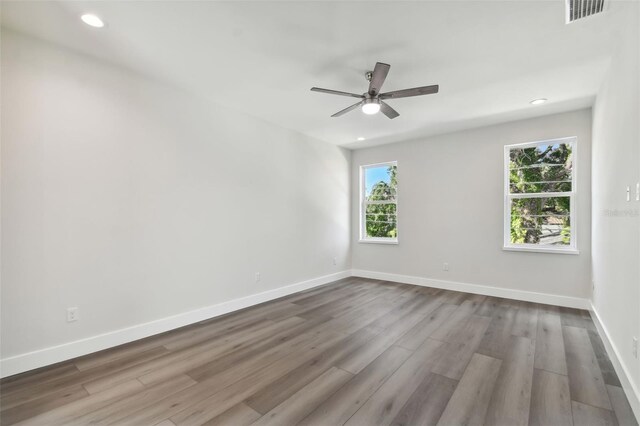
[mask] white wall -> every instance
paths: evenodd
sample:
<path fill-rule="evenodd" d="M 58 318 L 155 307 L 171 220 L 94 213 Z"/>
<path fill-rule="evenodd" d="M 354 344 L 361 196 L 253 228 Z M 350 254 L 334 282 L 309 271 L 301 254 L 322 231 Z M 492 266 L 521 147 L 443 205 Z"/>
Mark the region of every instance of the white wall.
<path fill-rule="evenodd" d="M 150 321 L 321 276 L 349 269 L 349 152 L 198 99 L 179 90 L 80 55 L 9 32 L 2 31 L 2 330 L 2 359 Z M 80 307 L 80 322 L 66 323 L 66 307 Z M 254 271 L 261 272 L 261 282 L 254 283 Z"/>
<path fill-rule="evenodd" d="M 476 129 L 420 140 L 355 151 L 352 156 L 352 194 L 358 194 L 359 166 L 394 160 L 398 160 L 398 245 L 385 245 L 358 243 L 359 200 L 356 195 L 352 201 L 352 266 L 357 269 L 481 285 L 513 290 L 582 298 L 588 297 L 590 289 L 590 184 L 591 110 L 572 112 Z M 553 254 L 503 251 L 503 145 L 562 137 L 578 136 L 578 243 L 579 255 Z M 443 271 L 443 262 L 449 263 L 450 271 Z"/>
<path fill-rule="evenodd" d="M 640 180 L 640 51 L 640 4 L 636 2 L 625 4 L 626 10 L 618 3 L 612 3 L 612 13 L 624 13 L 627 18 L 626 26 L 619 27 L 618 42 L 606 79 L 597 96 L 593 112 L 592 215 L 592 227 L 593 241 L 592 264 L 595 288 L 593 294 L 593 305 L 603 325 L 635 392 L 635 399 L 628 394 L 636 413 L 640 418 L 640 407 L 638 403 L 640 384 L 640 368 L 638 360 L 632 356 L 632 336 L 640 336 L 640 202 L 635 201 L 635 186 Z M 631 201 L 626 201 L 626 186 L 632 187 Z"/>

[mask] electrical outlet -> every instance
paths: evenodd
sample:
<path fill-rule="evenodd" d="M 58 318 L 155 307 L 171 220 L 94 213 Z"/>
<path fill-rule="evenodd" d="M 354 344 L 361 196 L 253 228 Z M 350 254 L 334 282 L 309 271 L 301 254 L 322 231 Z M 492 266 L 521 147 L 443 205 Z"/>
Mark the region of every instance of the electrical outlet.
<path fill-rule="evenodd" d="M 255 283 L 260 282 L 261 279 L 260 272 L 256 272 L 255 275 Z"/>
<path fill-rule="evenodd" d="M 626 201 L 629 202 L 630 200 L 630 188 L 628 185 L 626 188 Z"/>
<path fill-rule="evenodd" d="M 333 265 L 337 265 L 337 257 L 333 257 Z"/>
<path fill-rule="evenodd" d="M 637 360 L 638 356 L 638 339 L 637 337 L 633 337 L 632 342 L 632 353 L 635 359 L 636 358 Z"/>
<path fill-rule="evenodd" d="M 72 308 L 67 308 L 67 322 L 74 322 L 79 320 L 79 312 L 78 307 L 70 307 Z"/>
<path fill-rule="evenodd" d="M 640 183 L 639 181 L 636 185 L 636 201 L 640 201 Z"/>
<path fill-rule="evenodd" d="M 449 271 L 449 265 L 446 261 L 444 264 L 443 262 L 443 271 Z"/>

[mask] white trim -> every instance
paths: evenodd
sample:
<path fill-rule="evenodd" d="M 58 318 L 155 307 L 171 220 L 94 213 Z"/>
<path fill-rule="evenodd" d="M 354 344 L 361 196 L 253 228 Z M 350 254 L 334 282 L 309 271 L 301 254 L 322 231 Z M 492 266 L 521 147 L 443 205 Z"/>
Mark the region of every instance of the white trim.
<path fill-rule="evenodd" d="M 319 277 L 244 297 L 228 301 L 172 316 L 118 330 L 113 331 L 79 340 L 14 356 L 0 360 L 0 377 L 5 377 L 99 351 L 164 332 L 255 305 L 325 284 L 351 276 L 350 271 L 346 270 L 336 273 Z"/>
<path fill-rule="evenodd" d="M 359 243 L 378 244 L 387 244 L 395 245 L 399 244 L 397 238 L 363 238 L 358 241 Z"/>
<path fill-rule="evenodd" d="M 620 352 L 611 339 L 606 327 L 602 321 L 593 304 L 591 304 L 590 309 L 591 315 L 598 332 L 601 337 L 607 352 L 627 398 L 637 420 L 640 420 L 640 391 L 635 383 L 630 379 L 631 375 L 628 368 L 623 362 L 620 356 Z"/>
<path fill-rule="evenodd" d="M 511 245 L 503 246 L 503 250 L 508 251 L 513 251 L 536 252 L 561 254 L 578 255 L 580 250 L 568 248 L 552 248 L 555 246 L 551 246 L 528 244 L 521 244 L 519 245 Z"/>
<path fill-rule="evenodd" d="M 554 138 L 546 140 L 531 141 L 522 143 L 512 144 L 508 145 L 509 147 L 518 148 L 523 148 L 534 147 L 540 144 L 547 142 L 566 143 L 578 138 L 575 136 L 568 136 L 566 137 Z"/>
<path fill-rule="evenodd" d="M 534 292 L 467 283 L 433 279 L 428 278 L 354 269 L 351 276 L 390 281 L 463 292 L 533 302 L 582 309 L 590 309 L 591 304 L 588 299 L 545 293 Z"/>

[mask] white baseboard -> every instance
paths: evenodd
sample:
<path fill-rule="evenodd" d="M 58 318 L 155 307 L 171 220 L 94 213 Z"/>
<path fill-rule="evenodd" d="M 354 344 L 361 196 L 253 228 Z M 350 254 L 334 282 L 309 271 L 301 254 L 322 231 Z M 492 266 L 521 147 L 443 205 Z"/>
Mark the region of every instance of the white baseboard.
<path fill-rule="evenodd" d="M 617 347 L 610 338 L 610 334 L 601 319 L 592 303 L 590 309 L 594 323 L 601 338 L 618 377 L 621 383 L 630 405 L 637 419 L 640 419 L 640 392 L 636 383 L 630 380 L 631 374 L 620 356 L 620 352 Z"/>
<path fill-rule="evenodd" d="M 532 302 L 583 309 L 590 309 L 591 305 L 590 301 L 587 299 L 558 295 L 503 288 L 474 284 L 432 279 L 420 277 L 353 269 L 352 276 L 383 280 L 436 288 L 463 292 Z"/>
<path fill-rule="evenodd" d="M 130 342 L 191 324 L 275 299 L 325 284 L 351 276 L 351 272 L 347 270 L 259 293 L 153 321 L 71 342 L 39 350 L 10 357 L 0 360 L 0 377 L 5 377 L 63 361 Z"/>
<path fill-rule="evenodd" d="M 0 377 L 5 377 L 63 361 L 137 340 L 255 305 L 351 276 L 370 278 L 471 293 L 584 309 L 591 309 L 591 303 L 586 299 L 517 290 L 419 277 L 362 270 L 347 270 L 248 296 L 161 319 L 67 343 L 10 357 L 0 360 Z"/>

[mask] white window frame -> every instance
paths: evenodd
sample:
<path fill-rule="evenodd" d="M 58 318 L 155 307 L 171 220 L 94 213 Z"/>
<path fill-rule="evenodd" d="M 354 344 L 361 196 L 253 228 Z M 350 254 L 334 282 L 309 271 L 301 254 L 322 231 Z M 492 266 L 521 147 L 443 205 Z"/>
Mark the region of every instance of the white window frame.
<path fill-rule="evenodd" d="M 360 228 L 359 243 L 387 244 L 398 245 L 398 237 L 366 237 L 366 204 L 367 206 L 366 198 L 365 175 L 365 170 L 371 168 L 387 166 L 394 166 L 398 167 L 398 161 L 388 161 L 390 162 L 385 162 L 363 165 L 361 165 L 359 169 L 360 179 L 360 216 L 359 214 L 360 222 L 359 230 Z M 396 204 L 396 229 L 399 229 L 398 212 L 398 194 L 396 190 L 396 197 L 394 202 L 387 202 L 383 201 L 375 202 L 375 204 Z"/>
<path fill-rule="evenodd" d="M 577 194 L 578 151 L 577 136 L 568 137 L 508 145 L 504 145 L 504 212 L 503 216 L 504 224 L 504 235 L 503 250 L 566 254 L 579 254 L 577 240 L 578 229 L 577 222 Z M 527 148 L 542 145 L 560 144 L 559 143 L 572 145 L 572 183 L 570 192 L 551 192 L 520 194 L 510 194 L 509 166 L 510 162 L 510 153 L 511 149 Z M 511 243 L 511 199 L 519 198 L 566 197 L 570 197 L 570 211 L 571 237 L 570 244 L 566 246 L 548 246 L 533 244 L 515 244 Z"/>

